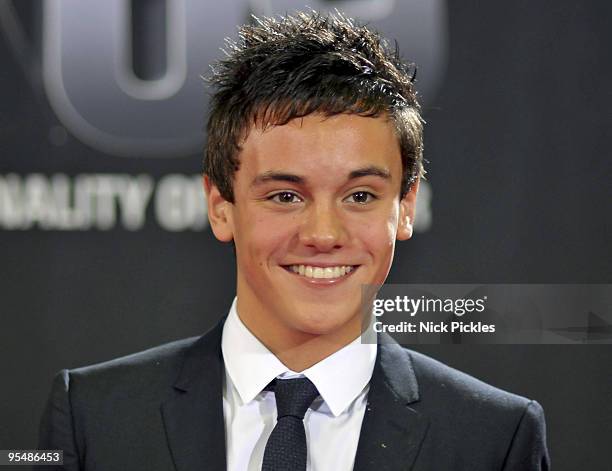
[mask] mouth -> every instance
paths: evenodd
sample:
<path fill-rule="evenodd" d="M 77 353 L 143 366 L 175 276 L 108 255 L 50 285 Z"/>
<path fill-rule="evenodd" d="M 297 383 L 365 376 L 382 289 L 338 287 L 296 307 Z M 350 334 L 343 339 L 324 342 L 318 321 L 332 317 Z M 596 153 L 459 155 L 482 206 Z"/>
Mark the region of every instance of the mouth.
<path fill-rule="evenodd" d="M 303 265 L 289 265 L 283 266 L 284 269 L 298 276 L 314 281 L 315 280 L 334 281 L 349 277 L 358 267 L 358 265 L 343 265 L 320 267 L 322 266 Z"/>

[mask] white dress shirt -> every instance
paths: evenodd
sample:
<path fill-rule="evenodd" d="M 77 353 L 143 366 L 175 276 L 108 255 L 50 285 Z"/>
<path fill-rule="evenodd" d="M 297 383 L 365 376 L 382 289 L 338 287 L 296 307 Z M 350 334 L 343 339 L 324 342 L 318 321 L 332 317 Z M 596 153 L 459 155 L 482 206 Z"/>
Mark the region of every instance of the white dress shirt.
<path fill-rule="evenodd" d="M 241 321 L 237 312 L 235 299 L 223 328 L 222 339 L 222 351 L 226 370 L 223 394 L 223 403 L 228 471 L 260 471 L 266 443 L 276 423 L 276 404 L 273 392 L 262 390 L 275 378 L 285 379 L 305 376 L 313 382 L 321 396 L 314 401 L 304 418 L 308 451 L 307 471 L 348 471 L 353 469 L 362 421 L 365 413 L 368 390 L 377 352 L 377 344 L 361 344 L 359 337 L 335 353 L 300 373 L 292 372 L 254 336 Z"/>

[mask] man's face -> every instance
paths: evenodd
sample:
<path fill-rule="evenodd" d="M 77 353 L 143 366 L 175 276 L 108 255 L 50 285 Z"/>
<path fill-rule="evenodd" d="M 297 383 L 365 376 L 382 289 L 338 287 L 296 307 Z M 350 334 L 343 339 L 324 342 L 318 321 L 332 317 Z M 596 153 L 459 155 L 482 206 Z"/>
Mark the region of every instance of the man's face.
<path fill-rule="evenodd" d="M 360 309 L 362 284 L 383 284 L 391 266 L 396 239 L 408 239 L 411 235 L 417 184 L 401 201 L 399 197 L 402 169 L 399 144 L 392 123 L 382 117 L 374 118 L 345 114 L 330 117 L 314 114 L 264 131 L 253 127 L 243 144 L 239 168 L 234 177 L 234 204 L 223 200 L 215 186 L 207 185 L 212 228 L 218 238 L 225 241 L 234 240 L 236 249 L 238 311 L 242 320 L 253 333 L 263 340 L 269 335 L 319 336 L 323 334 L 342 341 L 353 340 L 360 332 Z"/>

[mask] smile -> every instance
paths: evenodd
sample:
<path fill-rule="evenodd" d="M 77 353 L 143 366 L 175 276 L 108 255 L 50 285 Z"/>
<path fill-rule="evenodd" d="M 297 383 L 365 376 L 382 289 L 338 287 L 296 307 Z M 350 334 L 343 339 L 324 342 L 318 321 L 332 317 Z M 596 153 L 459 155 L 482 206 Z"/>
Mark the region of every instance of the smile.
<path fill-rule="evenodd" d="M 322 267 L 306 265 L 292 265 L 284 267 L 288 270 L 303 277 L 317 279 L 335 279 L 343 277 L 354 271 L 355 267 L 350 265 L 346 265 L 326 267 Z"/>

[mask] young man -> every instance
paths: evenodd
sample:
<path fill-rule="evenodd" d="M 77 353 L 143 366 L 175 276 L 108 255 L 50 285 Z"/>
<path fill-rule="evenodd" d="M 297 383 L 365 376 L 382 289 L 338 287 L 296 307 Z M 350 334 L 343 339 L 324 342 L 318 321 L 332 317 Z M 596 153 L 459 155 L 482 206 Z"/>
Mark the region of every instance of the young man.
<path fill-rule="evenodd" d="M 227 317 L 202 338 L 183 340 L 122 359 L 58 374 L 41 430 L 41 449 L 64 449 L 65 469 L 76 470 L 362 470 L 548 470 L 543 412 L 537 403 L 499 390 L 395 344 L 360 344 L 362 285 L 383 284 L 392 263 L 395 241 L 410 239 L 422 166 L 422 124 L 410 73 L 378 35 L 339 15 L 327 17 L 311 13 L 278 19 L 266 19 L 241 29 L 239 41 L 214 71 L 213 84 L 217 87 L 209 120 L 204 179 L 211 226 L 218 240 L 235 243 L 238 294 Z"/>

